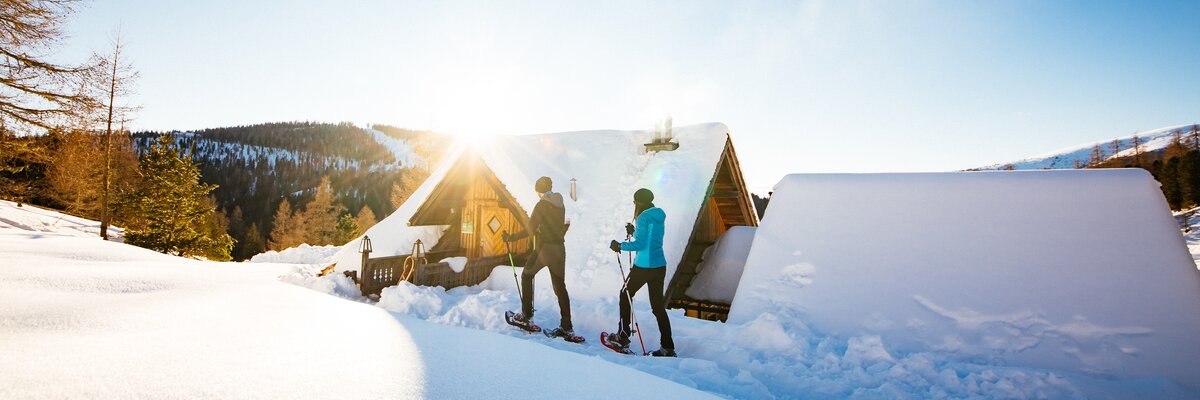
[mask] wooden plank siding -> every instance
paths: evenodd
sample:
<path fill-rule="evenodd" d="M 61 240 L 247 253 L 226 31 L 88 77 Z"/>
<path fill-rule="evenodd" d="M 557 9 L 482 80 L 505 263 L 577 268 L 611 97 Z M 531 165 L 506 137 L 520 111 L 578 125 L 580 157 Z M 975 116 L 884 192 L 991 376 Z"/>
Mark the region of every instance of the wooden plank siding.
<path fill-rule="evenodd" d="M 487 278 L 496 265 L 508 265 L 510 249 L 514 261 L 522 266 L 530 249 L 531 238 L 514 241 L 508 247 L 502 238 L 504 232 L 515 233 L 524 229 L 528 224 L 528 216 L 491 170 L 477 155 L 468 155 L 459 159 L 409 221 L 410 226 L 429 225 L 448 225 L 435 246 L 427 249 L 426 264 L 418 265 L 408 280 L 414 284 L 428 286 L 440 286 L 447 289 L 478 284 Z M 359 282 L 364 294 L 376 294 L 385 287 L 397 284 L 407 255 L 369 259 Z M 447 263 L 440 262 L 443 258 L 464 256 L 469 260 L 461 273 L 454 272 Z"/>
<path fill-rule="evenodd" d="M 727 137 L 725 148 L 712 177 L 695 224 L 676 271 L 669 284 L 667 291 L 668 307 L 685 309 L 686 316 L 723 322 L 727 317 L 729 304 L 704 301 L 688 298 L 684 293 L 691 284 L 698 272 L 697 267 L 702 260 L 703 252 L 717 240 L 725 231 L 734 226 L 758 226 L 758 221 L 731 140 Z"/>

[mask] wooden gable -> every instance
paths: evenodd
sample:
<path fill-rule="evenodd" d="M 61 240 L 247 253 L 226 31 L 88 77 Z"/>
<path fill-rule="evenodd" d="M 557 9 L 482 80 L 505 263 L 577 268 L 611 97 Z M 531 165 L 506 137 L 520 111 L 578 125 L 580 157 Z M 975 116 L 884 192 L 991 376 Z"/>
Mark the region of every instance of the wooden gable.
<path fill-rule="evenodd" d="M 728 311 L 728 304 L 716 304 L 687 298 L 684 293 L 698 272 L 696 268 L 702 259 L 704 250 L 713 244 L 725 231 L 734 226 L 758 226 L 758 221 L 731 139 L 727 136 L 726 144 L 709 184 L 706 195 L 680 262 L 666 292 L 670 308 L 686 308 L 688 316 L 712 320 L 724 320 Z"/>

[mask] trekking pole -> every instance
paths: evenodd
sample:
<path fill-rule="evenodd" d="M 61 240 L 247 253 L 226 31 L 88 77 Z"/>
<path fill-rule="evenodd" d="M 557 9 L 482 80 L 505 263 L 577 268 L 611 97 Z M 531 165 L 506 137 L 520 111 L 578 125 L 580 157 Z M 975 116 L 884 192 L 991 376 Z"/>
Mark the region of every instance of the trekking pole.
<path fill-rule="evenodd" d="M 623 281 L 622 291 L 625 295 L 629 303 L 631 321 L 639 339 L 639 343 L 643 352 L 643 356 L 648 354 L 645 350 L 644 342 L 642 338 L 640 327 L 638 324 L 634 310 L 634 306 L 632 298 L 627 289 L 628 279 L 625 274 L 620 255 L 618 252 L 617 258 Z M 631 267 L 632 269 L 632 262 Z"/>
<path fill-rule="evenodd" d="M 519 280 L 517 277 L 517 274 L 515 270 L 515 263 L 512 256 L 510 247 L 508 241 L 505 241 L 506 252 L 508 257 L 510 261 L 510 266 L 512 270 L 519 299 L 522 295 Z M 503 231 L 504 234 L 507 234 L 507 231 Z"/>

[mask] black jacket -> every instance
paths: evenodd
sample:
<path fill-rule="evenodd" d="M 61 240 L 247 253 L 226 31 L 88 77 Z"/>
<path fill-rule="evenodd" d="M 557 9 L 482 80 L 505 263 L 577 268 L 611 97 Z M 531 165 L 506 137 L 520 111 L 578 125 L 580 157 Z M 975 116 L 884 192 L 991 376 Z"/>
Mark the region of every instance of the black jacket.
<path fill-rule="evenodd" d="M 543 195 L 532 211 L 530 218 L 530 223 L 527 230 L 515 234 L 509 238 L 514 240 L 534 235 L 537 243 L 551 243 L 562 244 L 568 227 L 565 223 L 565 208 L 561 194 L 552 192 L 548 192 Z"/>

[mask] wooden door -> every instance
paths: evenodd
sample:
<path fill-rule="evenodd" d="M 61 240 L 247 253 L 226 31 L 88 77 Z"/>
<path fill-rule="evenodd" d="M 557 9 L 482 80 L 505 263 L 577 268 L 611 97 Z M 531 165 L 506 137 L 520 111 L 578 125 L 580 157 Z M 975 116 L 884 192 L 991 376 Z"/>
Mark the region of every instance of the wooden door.
<path fill-rule="evenodd" d="M 480 256 L 486 257 L 487 256 L 502 255 L 508 253 L 502 237 L 503 232 L 515 233 L 513 229 L 514 226 L 511 213 L 497 204 L 481 204 L 479 215 L 479 232 L 478 236 L 479 240 Z"/>

